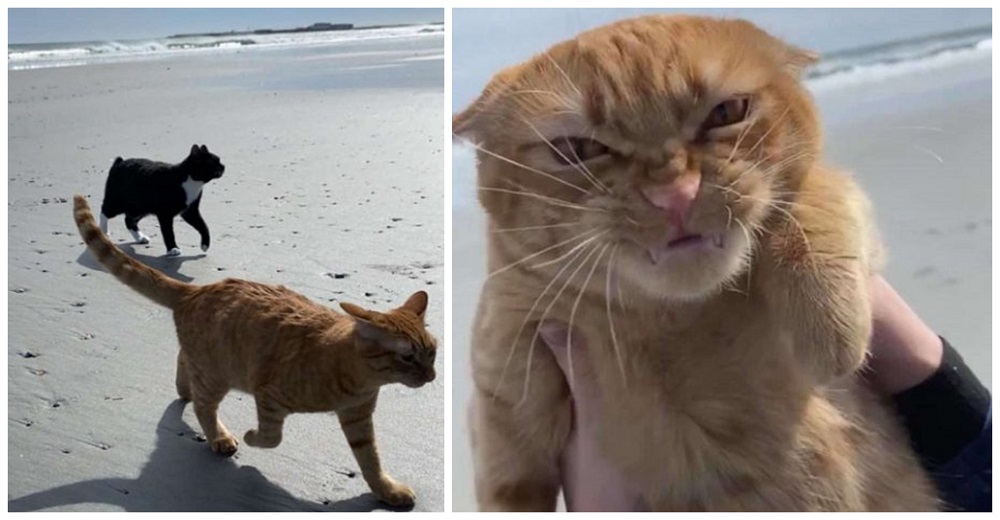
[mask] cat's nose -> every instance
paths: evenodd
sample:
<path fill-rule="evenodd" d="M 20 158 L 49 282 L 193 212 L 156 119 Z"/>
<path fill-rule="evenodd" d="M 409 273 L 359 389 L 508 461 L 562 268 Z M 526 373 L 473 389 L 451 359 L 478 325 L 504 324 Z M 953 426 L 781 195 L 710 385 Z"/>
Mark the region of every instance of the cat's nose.
<path fill-rule="evenodd" d="M 701 179 L 700 173 L 694 172 L 683 174 L 666 182 L 653 183 L 642 187 L 641 191 L 643 195 L 652 205 L 665 211 L 669 214 L 672 221 L 682 223 L 685 219 L 696 197 L 700 187 Z"/>

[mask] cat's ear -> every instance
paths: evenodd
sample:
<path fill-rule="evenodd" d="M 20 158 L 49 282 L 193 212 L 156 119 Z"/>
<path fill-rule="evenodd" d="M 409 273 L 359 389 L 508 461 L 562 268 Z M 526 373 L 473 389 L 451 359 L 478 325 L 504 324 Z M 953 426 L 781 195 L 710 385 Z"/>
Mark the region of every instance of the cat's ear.
<path fill-rule="evenodd" d="M 801 77 L 805 70 L 819 61 L 820 55 L 816 52 L 800 48 L 794 46 L 786 45 L 785 50 L 784 62 L 787 70 L 795 77 Z"/>
<path fill-rule="evenodd" d="M 374 321 L 374 313 L 354 304 L 341 301 L 340 306 L 347 314 L 364 321 L 369 322 Z"/>
<path fill-rule="evenodd" d="M 423 319 L 428 303 L 428 294 L 424 291 L 417 291 L 407 299 L 407 301 L 402 305 L 401 309 L 408 310 L 416 314 L 418 318 Z"/>
<path fill-rule="evenodd" d="M 355 318 L 357 323 L 356 330 L 357 334 L 364 338 L 382 342 L 386 340 L 389 336 L 379 325 L 378 314 L 372 311 L 367 310 L 357 305 L 341 301 L 340 306 L 347 314 Z"/>
<path fill-rule="evenodd" d="M 197 155 L 200 153 L 200 149 L 198 145 L 194 144 L 191 149 L 190 154 L 191 156 Z"/>
<path fill-rule="evenodd" d="M 509 77 L 512 73 L 504 71 L 494 77 L 475 101 L 460 113 L 453 115 L 452 126 L 453 136 L 474 143 L 482 141 L 484 132 L 488 126 L 496 109 L 496 105 L 503 92 L 508 90 L 510 81 Z"/>
<path fill-rule="evenodd" d="M 208 150 L 206 145 L 201 145 L 201 147 L 200 148 L 203 153 L 208 153 Z"/>
<path fill-rule="evenodd" d="M 477 141 L 476 132 L 475 133 L 478 113 L 477 104 L 473 104 L 465 110 L 453 116 L 452 128 L 454 137 L 467 140 L 473 142 Z"/>

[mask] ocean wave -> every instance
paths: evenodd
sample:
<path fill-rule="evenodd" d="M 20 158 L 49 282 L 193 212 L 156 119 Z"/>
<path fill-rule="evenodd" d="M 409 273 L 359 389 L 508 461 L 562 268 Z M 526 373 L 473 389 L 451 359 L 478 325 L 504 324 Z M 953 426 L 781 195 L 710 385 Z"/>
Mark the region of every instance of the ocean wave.
<path fill-rule="evenodd" d="M 853 85 L 887 80 L 925 70 L 930 70 L 991 57 L 992 51 L 992 37 L 948 46 L 935 46 L 929 50 L 925 47 L 924 52 L 910 52 L 905 55 L 900 54 L 883 56 L 879 59 L 870 59 L 857 63 L 832 62 L 808 75 L 806 82 L 812 92 L 818 92 Z"/>
<path fill-rule="evenodd" d="M 258 35 L 204 36 L 193 36 L 137 41 L 119 41 L 85 42 L 64 44 L 8 45 L 8 70 L 17 70 L 85 65 L 95 63 L 132 60 L 192 53 L 222 52 L 255 48 L 268 48 L 296 46 L 324 45 L 384 39 L 405 38 L 440 37 L 444 31 L 443 25 L 419 25 L 402 27 L 295 33 L 283 33 Z"/>

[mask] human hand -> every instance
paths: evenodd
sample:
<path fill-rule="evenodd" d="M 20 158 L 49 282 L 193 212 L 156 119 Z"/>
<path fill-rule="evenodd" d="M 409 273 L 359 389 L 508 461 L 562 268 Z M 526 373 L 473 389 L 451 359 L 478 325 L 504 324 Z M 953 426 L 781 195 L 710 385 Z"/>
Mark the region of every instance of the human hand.
<path fill-rule="evenodd" d="M 645 509 L 635 487 L 602 456 L 598 444 L 598 430 L 602 423 L 602 399 L 588 360 L 586 340 L 577 333 L 572 336 L 572 353 L 568 347 L 568 328 L 561 323 L 549 322 L 542 325 L 540 334 L 544 342 L 554 354 L 566 380 L 570 384 L 573 400 L 573 427 L 561 460 L 562 485 L 567 511 L 641 511 Z"/>

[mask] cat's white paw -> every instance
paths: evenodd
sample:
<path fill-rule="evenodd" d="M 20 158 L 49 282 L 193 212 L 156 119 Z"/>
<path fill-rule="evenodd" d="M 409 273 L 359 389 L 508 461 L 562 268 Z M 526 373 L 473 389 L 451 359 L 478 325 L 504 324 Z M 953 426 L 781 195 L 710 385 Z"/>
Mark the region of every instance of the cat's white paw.
<path fill-rule="evenodd" d="M 202 244 L 201 246 L 201 250 L 204 252 L 208 252 L 207 251 L 209 248 L 210 247 L 206 244 Z"/>
<path fill-rule="evenodd" d="M 140 230 L 135 231 L 129 230 L 132 235 L 135 242 L 139 244 L 148 244 L 150 240 L 148 236 L 146 235 Z"/>
<path fill-rule="evenodd" d="M 167 256 L 171 256 L 171 257 L 175 256 L 179 256 L 181 255 L 181 251 L 180 249 L 175 247 L 171 249 L 167 252 Z"/>

